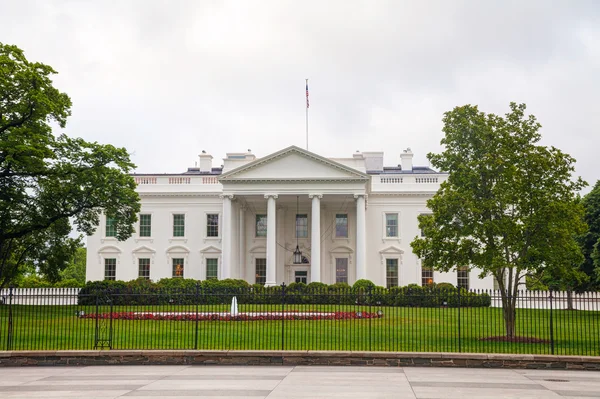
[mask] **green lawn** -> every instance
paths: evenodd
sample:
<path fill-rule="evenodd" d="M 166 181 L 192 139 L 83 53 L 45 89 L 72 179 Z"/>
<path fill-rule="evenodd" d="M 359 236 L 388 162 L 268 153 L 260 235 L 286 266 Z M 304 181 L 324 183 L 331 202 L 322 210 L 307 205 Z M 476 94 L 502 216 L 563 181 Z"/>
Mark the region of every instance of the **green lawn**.
<path fill-rule="evenodd" d="M 113 349 L 222 349 L 321 350 L 428 351 L 551 354 L 551 345 L 547 343 L 536 344 L 514 343 L 480 340 L 485 337 L 505 335 L 501 308 L 420 308 L 317 305 L 249 305 L 240 305 L 239 312 L 292 310 L 307 311 L 384 311 L 382 319 L 263 321 L 197 321 L 111 320 L 105 320 L 83 319 L 76 316 L 77 312 L 95 313 L 95 306 L 16 306 L 12 307 L 12 333 L 9 340 L 8 306 L 0 306 L 0 350 L 25 350 L 94 349 L 97 337 L 110 342 Z M 600 355 L 600 312 L 554 310 L 552 316 L 555 354 L 584 355 Z M 518 335 L 550 340 L 550 311 L 521 309 L 518 312 Z M 150 310 L 155 311 L 229 311 L 226 305 L 180 306 L 133 306 L 112 308 L 113 312 Z M 110 312 L 110 307 L 100 307 L 99 312 Z"/>

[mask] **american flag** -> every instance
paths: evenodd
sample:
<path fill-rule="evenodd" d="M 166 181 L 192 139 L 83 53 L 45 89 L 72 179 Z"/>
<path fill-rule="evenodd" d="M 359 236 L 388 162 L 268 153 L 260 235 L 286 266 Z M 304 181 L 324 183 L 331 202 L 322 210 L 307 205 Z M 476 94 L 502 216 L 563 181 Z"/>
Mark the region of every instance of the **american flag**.
<path fill-rule="evenodd" d="M 309 107 L 309 95 L 308 84 L 306 81 L 306 106 L 308 110 Z"/>

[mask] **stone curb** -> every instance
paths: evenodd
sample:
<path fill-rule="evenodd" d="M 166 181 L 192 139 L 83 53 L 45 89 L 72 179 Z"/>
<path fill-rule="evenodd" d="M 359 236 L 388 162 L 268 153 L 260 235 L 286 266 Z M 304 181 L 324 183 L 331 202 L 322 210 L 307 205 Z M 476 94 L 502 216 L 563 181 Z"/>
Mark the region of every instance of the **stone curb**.
<path fill-rule="evenodd" d="M 464 353 L 391 352 L 313 351 L 288 351 L 214 350 L 199 351 L 195 350 L 68 350 L 64 351 L 10 351 L 0 352 L 0 367 L 36 366 L 91 365 L 198 365 L 206 364 L 227 365 L 261 365 L 370 366 L 405 367 L 411 366 L 432 367 L 477 367 L 492 368 L 600 370 L 600 356 L 574 356 Z"/>

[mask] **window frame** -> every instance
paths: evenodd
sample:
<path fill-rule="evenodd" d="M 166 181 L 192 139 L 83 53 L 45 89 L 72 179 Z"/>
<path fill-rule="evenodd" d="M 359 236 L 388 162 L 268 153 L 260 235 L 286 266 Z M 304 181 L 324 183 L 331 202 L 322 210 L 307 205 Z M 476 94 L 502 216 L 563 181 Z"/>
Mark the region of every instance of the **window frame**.
<path fill-rule="evenodd" d="M 295 220 L 294 218 L 295 226 L 295 238 L 301 239 L 305 239 L 309 238 L 309 215 L 306 213 L 297 213 L 299 214 L 295 214 Z M 299 236 L 298 233 L 298 228 L 299 226 L 297 222 L 303 218 L 298 218 L 303 216 L 306 221 L 305 226 L 304 225 L 306 234 L 303 236 Z"/>
<path fill-rule="evenodd" d="M 399 276 L 399 263 L 400 265 L 399 259 L 394 257 L 395 258 L 386 258 L 385 262 L 386 270 L 385 268 L 386 278 L 386 288 L 391 288 L 399 286 L 400 281 Z M 390 276 L 389 272 L 390 262 L 395 262 L 395 270 L 396 274 L 394 278 L 394 276 Z M 395 277 L 395 285 L 393 284 L 394 280 L 393 280 Z"/>
<path fill-rule="evenodd" d="M 345 257 L 341 256 L 343 257 L 335 257 L 335 283 L 348 283 L 349 279 L 348 280 L 349 268 L 349 257 Z M 340 281 L 340 274 L 338 273 L 340 269 L 338 267 L 338 260 L 345 260 L 345 281 Z"/>
<path fill-rule="evenodd" d="M 350 223 L 349 222 L 349 214 L 347 213 L 335 213 L 334 216 L 334 224 L 335 228 L 334 239 L 349 239 L 350 235 L 349 228 Z M 344 236 L 339 236 L 337 235 L 338 231 L 338 217 L 339 215 L 343 215 L 345 216 L 346 224 L 346 235 Z"/>
<path fill-rule="evenodd" d="M 206 217 L 205 230 L 207 240 L 208 239 L 217 239 L 221 237 L 221 214 L 218 212 L 207 212 L 205 213 Z M 209 235 L 210 229 L 216 227 L 213 225 L 209 224 L 211 215 L 212 216 L 216 216 L 217 218 L 216 229 L 216 235 Z"/>
<path fill-rule="evenodd" d="M 255 258 L 254 260 L 255 284 L 260 284 L 265 285 L 266 283 L 266 274 L 267 262 L 266 258 Z M 259 261 L 263 262 L 264 260 L 264 277 L 261 275 L 259 275 L 259 267 L 258 263 Z M 263 282 L 259 281 L 259 277 L 262 280 L 264 278 Z M 261 264 L 260 266 L 262 270 L 263 265 Z"/>
<path fill-rule="evenodd" d="M 261 214 L 257 213 L 258 214 L 255 214 L 254 226 L 254 230 L 255 238 L 262 239 L 267 237 L 268 231 L 268 218 L 267 214 L 259 213 Z M 260 235 L 258 234 L 259 230 L 258 231 L 259 221 L 259 217 L 263 217 L 263 215 L 265 220 L 264 227 L 264 235 Z"/>
<path fill-rule="evenodd" d="M 171 232 L 172 234 L 172 238 L 179 239 L 185 239 L 186 235 L 186 213 L 184 212 L 179 212 L 175 213 L 176 212 L 172 213 L 172 228 Z M 182 235 L 177 235 L 175 234 L 176 230 L 176 227 L 180 227 L 175 224 L 177 215 L 178 216 L 182 216 L 183 218 L 183 231 Z"/>
<path fill-rule="evenodd" d="M 150 272 L 151 258 L 140 258 L 142 257 L 138 258 L 138 278 L 144 278 L 148 280 L 150 280 Z M 147 265 L 142 265 L 142 261 L 147 261 Z M 142 267 L 147 267 L 147 270 L 143 270 Z M 145 271 L 144 272 L 144 273 L 141 272 Z"/>
<path fill-rule="evenodd" d="M 421 266 L 421 286 L 424 287 L 432 285 L 435 283 L 434 275 L 434 271 L 433 267 L 431 267 Z M 427 281 L 426 279 L 430 279 L 432 281 Z M 430 274 L 430 276 L 425 274 Z"/>
<path fill-rule="evenodd" d="M 463 288 L 468 291 L 470 288 L 470 271 L 468 267 L 466 266 L 459 266 L 461 267 L 457 267 L 456 271 L 457 279 L 456 284 L 458 289 Z M 466 287 L 464 283 L 464 282 L 466 279 Z M 461 276 L 462 273 L 465 273 L 465 275 Z M 463 282 L 461 285 L 461 280 L 463 280 Z"/>
<path fill-rule="evenodd" d="M 185 278 L 185 257 L 183 258 L 179 258 L 173 257 L 171 258 L 172 270 L 172 278 Z M 177 272 L 176 268 L 177 266 L 181 266 L 181 274 L 177 276 Z M 176 263 L 177 259 L 182 261 L 180 263 Z"/>
<path fill-rule="evenodd" d="M 105 226 L 104 237 L 107 238 L 111 239 L 116 239 L 117 235 L 117 231 L 115 223 L 116 223 L 116 218 L 111 217 L 106 215 L 105 218 Z M 111 230 L 111 234 L 109 236 L 109 227 Z M 112 234 L 112 233 L 113 228 L 114 230 L 114 234 Z M 109 224 L 109 221 L 113 222 Z"/>
<path fill-rule="evenodd" d="M 396 240 L 400 238 L 400 212 L 388 211 L 384 212 L 383 213 L 383 231 L 384 239 L 389 239 Z M 392 236 L 393 235 L 388 235 L 388 215 L 395 215 L 396 217 L 396 223 L 395 227 L 396 231 L 396 235 Z"/>
<path fill-rule="evenodd" d="M 152 236 L 152 214 L 150 213 L 140 213 L 139 224 L 138 238 L 151 238 Z M 149 219 L 150 223 L 147 225 L 142 225 L 142 218 L 146 216 L 150 218 Z M 149 234 L 147 235 L 142 235 L 142 231 L 145 226 L 149 229 Z"/>
<path fill-rule="evenodd" d="M 205 279 L 208 280 L 218 280 L 219 278 L 219 258 L 217 257 L 212 257 L 208 258 L 208 256 L 205 260 L 206 269 L 205 274 Z M 214 261 L 215 265 L 210 265 L 211 267 L 214 266 L 215 268 L 214 273 L 215 271 L 214 276 L 209 277 L 209 260 L 211 264 L 213 260 Z"/>
<path fill-rule="evenodd" d="M 116 279 L 116 272 L 117 258 L 104 258 L 104 280 L 108 280 L 115 281 Z M 112 266 L 112 268 L 114 268 L 113 272 L 114 276 L 109 276 L 108 273 L 108 266 Z M 107 261 L 112 261 L 115 263 L 111 265 L 108 264 L 109 262 Z"/>

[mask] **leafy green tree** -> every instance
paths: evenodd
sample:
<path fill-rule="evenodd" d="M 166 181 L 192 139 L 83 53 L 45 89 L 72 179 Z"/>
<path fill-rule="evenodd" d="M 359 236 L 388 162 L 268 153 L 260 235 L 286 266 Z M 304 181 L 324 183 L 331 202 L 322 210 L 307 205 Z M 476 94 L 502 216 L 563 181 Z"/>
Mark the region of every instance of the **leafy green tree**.
<path fill-rule="evenodd" d="M 85 247 L 79 246 L 76 250 L 71 260 L 68 265 L 60 274 L 61 280 L 67 280 L 72 279 L 77 281 L 81 286 L 85 285 L 86 279 L 86 261 L 87 251 Z"/>
<path fill-rule="evenodd" d="M 580 263 L 583 257 L 574 236 L 584 233 L 583 208 L 574 194 L 586 184 L 580 178 L 572 179 L 575 159 L 555 148 L 536 145 L 541 138 L 539 131 L 541 126 L 533 115 L 525 116 L 526 105 L 511 103 L 509 112 L 504 117 L 480 112 L 476 106 L 466 105 L 445 113 L 443 120 L 445 137 L 440 141 L 445 148 L 441 154 L 427 154 L 434 167 L 449 173 L 448 180 L 442 183 L 438 192 L 427 203 L 433 214 L 419 216 L 419 223 L 425 237 L 416 237 L 411 244 L 414 252 L 423 259 L 423 265 L 447 272 L 461 266 L 482 269 L 481 277 L 491 275 L 497 280 L 502 297 L 503 313 L 507 337 L 515 337 L 516 303 L 519 289 L 527 276 L 538 276 L 542 270 L 566 268 Z"/>
<path fill-rule="evenodd" d="M 581 269 L 589 278 L 588 283 L 582 288 L 585 290 L 600 290 L 600 180 L 598 180 L 593 188 L 583 199 L 583 205 L 585 209 L 585 221 L 589 227 L 588 231 L 579 237 L 579 242 L 585 259 L 581 265 Z"/>
<path fill-rule="evenodd" d="M 53 87 L 51 77 L 55 72 L 50 66 L 26 60 L 22 50 L 15 46 L 0 44 L 0 288 L 17 275 L 21 266 L 28 263 L 37 264 L 45 275 L 58 277 L 58 272 L 66 266 L 77 246 L 75 240 L 68 238 L 72 222 L 81 233 L 92 234 L 98 224 L 102 210 L 116 218 L 117 238 L 124 240 L 130 236 L 140 208 L 134 180 L 127 173 L 134 167 L 125 148 L 87 142 L 82 139 L 53 134 L 52 124 L 64 127 L 71 112 L 71 100 L 67 95 Z"/>

